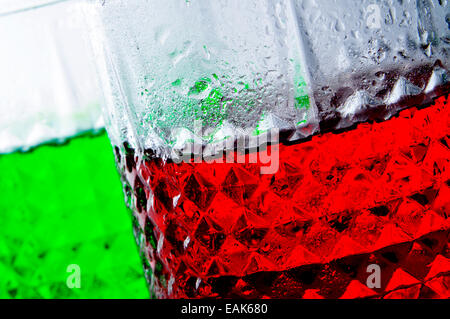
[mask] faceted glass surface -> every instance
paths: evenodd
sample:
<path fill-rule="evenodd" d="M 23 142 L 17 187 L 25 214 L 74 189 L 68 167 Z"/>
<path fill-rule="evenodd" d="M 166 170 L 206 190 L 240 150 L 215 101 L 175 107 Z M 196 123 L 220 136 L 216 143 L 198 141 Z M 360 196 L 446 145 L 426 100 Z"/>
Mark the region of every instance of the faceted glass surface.
<path fill-rule="evenodd" d="M 262 163 L 174 163 L 157 158 L 149 149 L 142 158 L 126 143 L 116 149 L 116 160 L 121 172 L 128 205 L 134 211 L 135 231 L 141 251 L 146 257 L 145 270 L 152 291 L 159 297 L 182 298 L 206 297 L 275 298 L 293 297 L 326 298 L 385 297 L 390 298 L 449 298 L 450 263 L 449 236 L 450 183 L 449 112 L 448 98 L 441 98 L 433 105 L 422 110 L 411 109 L 402 112 L 398 118 L 374 125 L 361 125 L 354 130 L 338 135 L 329 133 L 300 144 L 271 146 L 279 149 L 280 170 L 273 174 L 261 174 Z M 370 290 L 366 284 L 367 268 L 371 263 L 381 266 L 382 287 Z"/>

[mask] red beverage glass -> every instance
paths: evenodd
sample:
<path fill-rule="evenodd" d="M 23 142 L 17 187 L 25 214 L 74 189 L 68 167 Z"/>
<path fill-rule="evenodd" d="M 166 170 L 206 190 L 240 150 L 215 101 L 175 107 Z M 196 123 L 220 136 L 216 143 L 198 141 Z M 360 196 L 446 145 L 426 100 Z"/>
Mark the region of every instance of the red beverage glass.
<path fill-rule="evenodd" d="M 439 8 L 424 2 L 387 4 L 380 2 L 346 0 L 339 4 L 314 4 L 310 1 L 233 1 L 201 2 L 136 0 L 99 5 L 97 11 L 102 27 L 103 56 L 109 102 L 106 117 L 108 132 L 114 146 L 128 205 L 133 213 L 136 235 L 151 291 L 161 298 L 449 298 L 449 163 L 448 60 L 445 17 Z M 358 17 L 355 21 L 345 19 L 352 12 Z"/>

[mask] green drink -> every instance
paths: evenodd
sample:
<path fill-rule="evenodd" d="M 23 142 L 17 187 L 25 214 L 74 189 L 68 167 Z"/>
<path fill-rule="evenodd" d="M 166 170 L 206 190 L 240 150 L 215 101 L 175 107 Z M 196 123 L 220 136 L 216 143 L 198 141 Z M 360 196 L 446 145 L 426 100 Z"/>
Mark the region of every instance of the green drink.
<path fill-rule="evenodd" d="M 115 168 L 113 153 L 107 135 L 103 131 L 99 134 L 86 134 L 74 138 L 62 145 L 41 145 L 26 153 L 18 152 L 0 155 L 0 294 L 0 298 L 149 298 L 137 248 L 133 238 L 131 220 L 125 205 L 118 174 Z M 80 272 L 80 288 L 70 286 L 71 271 L 68 265 L 78 265 Z"/>
<path fill-rule="evenodd" d="M 99 107 L 103 105 L 101 87 L 98 83 L 91 45 L 86 38 L 86 24 L 82 14 L 84 1 L 16 0 L 3 0 L 0 9 L 0 35 L 4 45 L 0 53 L 0 83 L 2 87 L 0 94 L 0 298 L 149 298 L 138 251 L 133 238 L 131 220 L 124 203 L 119 176 L 115 168 L 113 152 L 103 127 Z M 67 141 L 63 144 L 55 144 L 50 141 Z M 99 133 L 80 134 L 94 131 Z"/>

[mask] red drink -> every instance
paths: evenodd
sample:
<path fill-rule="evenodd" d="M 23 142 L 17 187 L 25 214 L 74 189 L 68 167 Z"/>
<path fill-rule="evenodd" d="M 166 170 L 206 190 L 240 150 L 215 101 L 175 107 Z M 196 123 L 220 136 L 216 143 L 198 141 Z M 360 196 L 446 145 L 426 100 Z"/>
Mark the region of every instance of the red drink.
<path fill-rule="evenodd" d="M 150 149 L 139 155 L 125 143 L 122 147 L 116 147 L 117 162 L 121 171 L 129 206 L 134 211 L 136 235 L 141 251 L 150 285 L 157 297 L 182 298 L 215 297 L 272 298 L 346 298 L 369 297 L 400 298 L 448 298 L 450 293 L 449 213 L 450 209 L 450 117 L 448 98 L 440 97 L 428 108 L 403 110 L 399 116 L 382 123 L 360 124 L 354 129 L 339 133 L 326 133 L 295 144 L 290 144 L 282 140 L 280 144 L 269 146 L 270 151 L 277 156 L 279 170 L 272 174 L 261 174 L 262 162 L 250 163 L 248 154 L 235 153 L 234 163 L 189 162 L 177 163 L 156 157 Z M 371 263 L 381 267 L 381 288 L 369 288 L 366 284 Z"/>

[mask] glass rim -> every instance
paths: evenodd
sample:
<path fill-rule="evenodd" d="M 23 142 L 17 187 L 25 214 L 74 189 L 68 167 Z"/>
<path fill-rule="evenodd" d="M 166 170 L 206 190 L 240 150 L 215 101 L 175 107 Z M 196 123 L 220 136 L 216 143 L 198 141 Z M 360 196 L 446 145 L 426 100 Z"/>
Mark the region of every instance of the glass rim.
<path fill-rule="evenodd" d="M 11 0 L 2 5 L 3 8 L 0 8 L 0 18 L 13 15 L 19 14 L 24 12 L 36 10 L 42 8 L 51 6 L 56 5 L 61 3 L 78 1 L 80 0 Z"/>

